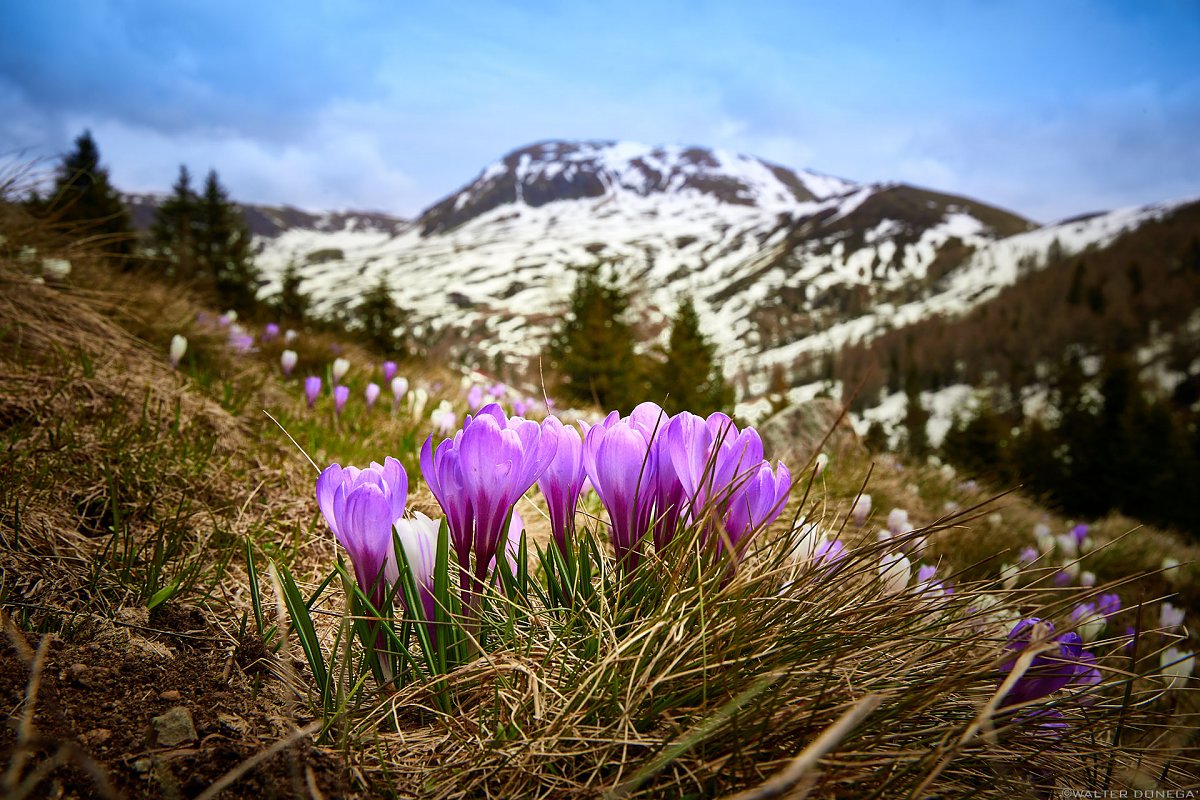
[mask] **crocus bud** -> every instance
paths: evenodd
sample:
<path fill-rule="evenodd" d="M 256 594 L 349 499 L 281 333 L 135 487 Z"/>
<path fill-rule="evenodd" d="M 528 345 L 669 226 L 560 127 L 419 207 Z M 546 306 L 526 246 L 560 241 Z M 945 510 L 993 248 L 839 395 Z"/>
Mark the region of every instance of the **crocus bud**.
<path fill-rule="evenodd" d="M 468 392 L 467 397 L 468 408 L 474 413 L 482 407 L 484 400 L 483 388 L 477 385 L 473 385 Z"/>
<path fill-rule="evenodd" d="M 864 525 L 871 510 L 872 502 L 870 494 L 862 494 L 857 499 L 852 510 L 852 516 L 856 525 L 860 527 Z"/>
<path fill-rule="evenodd" d="M 308 409 L 312 409 L 321 392 L 322 380 L 319 376 L 310 376 L 305 379 L 304 388 Z"/>
<path fill-rule="evenodd" d="M 350 367 L 350 362 L 344 358 L 337 358 L 333 363 L 331 370 L 332 381 L 336 384 L 346 375 Z"/>
<path fill-rule="evenodd" d="M 333 390 L 334 400 L 334 410 L 336 415 L 340 415 L 344 408 L 349 397 L 350 392 L 348 387 L 343 385 L 336 385 Z"/>
<path fill-rule="evenodd" d="M 382 363 L 381 368 L 384 382 L 391 382 L 396 375 L 397 371 L 397 365 L 395 361 L 388 360 Z"/>
<path fill-rule="evenodd" d="M 1160 608 L 1160 626 L 1165 630 L 1170 630 L 1183 625 L 1185 614 L 1184 610 L 1176 607 L 1168 602 L 1163 602 Z"/>
<path fill-rule="evenodd" d="M 280 360 L 281 368 L 285 376 L 290 376 L 298 361 L 298 356 L 296 352 L 292 350 L 285 350 L 281 353 Z"/>
<path fill-rule="evenodd" d="M 1010 590 L 1014 588 L 1017 584 L 1020 572 L 1020 568 L 1016 565 L 1012 564 L 1005 564 L 1001 567 L 1000 574 L 1000 578 L 1004 588 Z"/>
<path fill-rule="evenodd" d="M 292 329 L 288 329 L 284 335 L 284 340 L 285 344 L 291 344 L 298 337 L 298 333 Z"/>
<path fill-rule="evenodd" d="M 412 415 L 415 419 L 421 416 L 428 401 L 429 397 L 428 392 L 424 389 L 419 387 L 413 390 L 412 397 Z"/>
<path fill-rule="evenodd" d="M 1058 535 L 1055 539 L 1056 547 L 1062 555 L 1068 558 L 1077 558 L 1079 554 L 1078 551 L 1078 540 L 1070 533 Z"/>
<path fill-rule="evenodd" d="M 889 553 L 882 556 L 879 568 L 880 581 L 885 593 L 891 595 L 898 594 L 905 590 L 911 577 L 911 563 L 908 558 L 899 553 Z"/>
<path fill-rule="evenodd" d="M 261 338 L 262 342 L 268 342 L 278 337 L 280 330 L 280 326 L 276 323 L 269 323 L 265 325 Z"/>
<path fill-rule="evenodd" d="M 1195 654 L 1181 651 L 1174 647 L 1169 647 L 1160 654 L 1160 665 L 1163 675 L 1171 689 L 1182 688 L 1193 673 L 1195 665 Z"/>
<path fill-rule="evenodd" d="M 909 521 L 908 513 L 905 509 L 897 508 L 893 508 L 889 513 L 887 521 L 888 530 L 894 535 L 898 535 L 906 533 L 912 530 Z"/>
<path fill-rule="evenodd" d="M 390 379 L 390 386 L 394 400 L 394 406 L 399 404 L 408 393 L 408 380 L 403 377 L 397 376 Z"/>
<path fill-rule="evenodd" d="M 365 399 L 368 410 L 372 409 L 381 392 L 380 386 L 373 382 L 368 384 L 365 390 Z"/>
<path fill-rule="evenodd" d="M 173 368 L 177 368 L 181 360 L 186 352 L 188 343 L 186 338 L 179 334 L 175 334 L 172 339 L 169 350 L 169 357 L 170 363 Z"/>
<path fill-rule="evenodd" d="M 819 477 L 826 467 L 829 461 L 829 456 L 823 452 L 816 456 L 814 472 L 814 477 Z"/>

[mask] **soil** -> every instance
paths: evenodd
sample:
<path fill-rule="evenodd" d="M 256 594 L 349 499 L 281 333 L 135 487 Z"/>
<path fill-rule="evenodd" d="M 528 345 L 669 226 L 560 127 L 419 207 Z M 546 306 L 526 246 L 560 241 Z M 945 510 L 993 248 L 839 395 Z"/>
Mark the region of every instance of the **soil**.
<path fill-rule="evenodd" d="M 198 611 L 168 609 L 145 624 L 112 628 L 83 642 L 66 642 L 52 634 L 36 698 L 31 745 L 20 773 L 25 780 L 61 750 L 68 761 L 45 776 L 27 796 L 61 798 L 120 797 L 193 798 L 250 757 L 264 750 L 312 720 L 289 716 L 283 685 L 255 659 L 255 648 L 264 653 L 261 642 L 249 641 L 235 647 L 208 629 Z M 218 796 L 228 798 L 344 797 L 352 793 L 340 754 L 315 745 L 309 736 L 255 766 Z M 0 729 L 0 772 L 11 768 L 31 671 L 28 651 L 23 653 L 9 637 L 21 635 L 12 630 L 0 645 L 0 714 L 9 720 Z M 180 707 L 190 714 L 198 738 L 172 747 L 158 747 L 154 718 Z M 40 645 L 36 634 L 25 634 L 30 652 Z M 170 715 L 176 719 L 188 715 L 178 710 Z"/>

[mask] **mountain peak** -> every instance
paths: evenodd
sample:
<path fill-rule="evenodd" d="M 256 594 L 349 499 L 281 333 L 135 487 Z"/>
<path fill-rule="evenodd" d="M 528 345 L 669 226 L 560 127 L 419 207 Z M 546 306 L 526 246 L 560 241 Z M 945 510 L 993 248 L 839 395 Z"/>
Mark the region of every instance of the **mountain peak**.
<path fill-rule="evenodd" d="M 450 230 L 506 204 L 539 207 L 553 202 L 627 196 L 682 195 L 705 196 L 719 203 L 759 207 L 769 211 L 788 212 L 804 204 L 846 194 L 858 188 L 856 183 L 806 170 L 797 171 L 753 157 L 718 149 L 679 145 L 654 146 L 630 141 L 574 141 L 552 140 L 532 144 L 512 151 L 483 170 L 474 181 L 427 209 L 418 220 L 424 235 Z"/>

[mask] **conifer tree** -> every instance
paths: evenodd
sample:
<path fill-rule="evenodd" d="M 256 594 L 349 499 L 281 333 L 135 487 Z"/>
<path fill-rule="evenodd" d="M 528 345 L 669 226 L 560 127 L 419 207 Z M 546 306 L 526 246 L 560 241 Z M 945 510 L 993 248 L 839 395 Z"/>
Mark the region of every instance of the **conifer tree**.
<path fill-rule="evenodd" d="M 574 400 L 594 403 L 605 409 L 622 408 L 629 411 L 636 402 L 635 396 L 638 379 L 632 330 L 625 318 L 629 305 L 629 297 L 612 276 L 601 278 L 598 265 L 579 270 L 562 325 L 552 338 L 549 348 L 552 367 L 559 377 L 563 394 Z"/>
<path fill-rule="evenodd" d="M 311 303 L 311 299 L 301 288 L 303 280 L 298 267 L 294 261 L 290 261 L 282 274 L 280 292 L 274 297 L 274 305 L 279 315 L 283 318 L 302 322 L 306 319 Z"/>
<path fill-rule="evenodd" d="M 45 202 L 35 202 L 35 211 L 67 227 L 70 233 L 93 243 L 105 253 L 114 265 L 127 268 L 132 253 L 134 238 L 129 213 L 115 188 L 111 185 L 107 169 L 101 165 L 98 147 L 90 132 L 85 130 L 75 141 L 75 149 L 66 155 L 57 169 L 55 183 L 51 197 Z"/>
<path fill-rule="evenodd" d="M 385 354 L 398 354 L 404 351 L 402 335 L 398 333 L 405 323 L 405 314 L 395 303 L 386 276 L 381 276 L 375 286 L 365 293 L 355 310 L 355 316 L 367 341 Z"/>
<path fill-rule="evenodd" d="M 685 410 L 704 416 L 719 410 L 729 410 L 733 400 L 733 394 L 723 375 L 720 364 L 715 357 L 716 347 L 703 334 L 693 300 L 688 294 L 680 299 L 673 321 L 663 364 L 655 370 L 652 383 L 656 397 L 670 414 Z"/>
<path fill-rule="evenodd" d="M 212 278 L 214 287 L 222 303 L 238 311 L 250 311 L 255 303 L 259 274 L 253 262 L 250 234 L 244 218 L 237 206 L 229 200 L 226 190 L 221 185 L 214 169 L 209 171 L 199 206 L 199 225 L 197 233 L 197 259 Z"/>
<path fill-rule="evenodd" d="M 178 178 L 173 186 L 172 195 L 158 207 L 150 233 L 152 246 L 157 256 L 165 260 L 168 274 L 177 279 L 187 281 L 195 277 L 197 262 L 197 249 L 200 220 L 199 198 L 191 187 L 191 176 L 186 166 L 181 165 Z"/>

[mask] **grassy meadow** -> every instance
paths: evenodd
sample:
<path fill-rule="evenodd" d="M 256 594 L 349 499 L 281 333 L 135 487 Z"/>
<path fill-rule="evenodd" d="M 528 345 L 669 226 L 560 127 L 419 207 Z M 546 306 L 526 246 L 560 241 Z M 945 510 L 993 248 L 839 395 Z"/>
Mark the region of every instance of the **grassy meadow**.
<path fill-rule="evenodd" d="M 397 401 L 379 375 L 382 356 L 321 333 L 262 341 L 263 325 L 245 325 L 254 347 L 238 353 L 216 309 L 142 274 L 111 271 L 79 245 L 0 254 L 0 612 L 5 630 L 0 685 L 9 725 L 0 729 L 0 793 L 7 797 L 863 797 L 1048 797 L 1064 790 L 1183 789 L 1200 785 L 1197 685 L 1162 658 L 1170 647 L 1184 656 L 1198 646 L 1189 620 L 1200 611 L 1200 547 L 1131 519 L 1065 520 L 1012 487 L 978 487 L 944 466 L 875 458 L 829 413 L 827 438 L 793 442 L 785 457 L 794 479 L 785 509 L 737 558 L 716 552 L 701 520 L 682 523 L 673 541 L 628 570 L 614 560 L 603 506 L 594 491 L 581 497 L 570 556 L 557 553 L 542 494 L 535 487 L 516 504 L 525 529 L 510 573 L 500 568 L 472 620 L 441 576 L 436 621 L 412 617 L 409 577 L 395 583 L 380 624 L 316 503 L 314 483 L 324 467 L 398 459 L 409 477 L 407 508 L 437 520 L 445 515 L 424 480 L 418 455 L 443 400 L 463 422 L 469 385 L 485 381 L 449 364 L 400 363 L 409 391 Z M 1082 628 L 1098 681 L 1078 680 L 1015 704 L 1011 692 L 1046 673 L 1052 638 L 1009 647 L 1011 630 L 1028 617 L 1054 621 L 1057 633 Z M 347 359 L 349 399 L 339 415 L 330 393 L 332 362 Z M 1114 592 L 1121 607 L 1107 616 L 1075 610 Z M 69 276 L 41 279 L 43 258 L 69 258 Z M 564 423 L 598 421 L 607 408 L 558 412 Z M 167 354 L 175 334 L 187 337 L 187 350 L 173 369 Z M 164 720 L 182 708 L 193 727 L 177 735 Z M 302 389 L 309 374 L 324 380 L 311 410 Z M 904 509 L 909 520 L 884 537 L 892 509 Z M 373 410 L 362 399 L 371 381 L 384 384 Z M 298 353 L 290 378 L 279 367 L 285 348 Z M 838 558 L 815 556 L 817 542 L 839 544 Z M 1163 602 L 1186 615 L 1175 624 Z"/>

